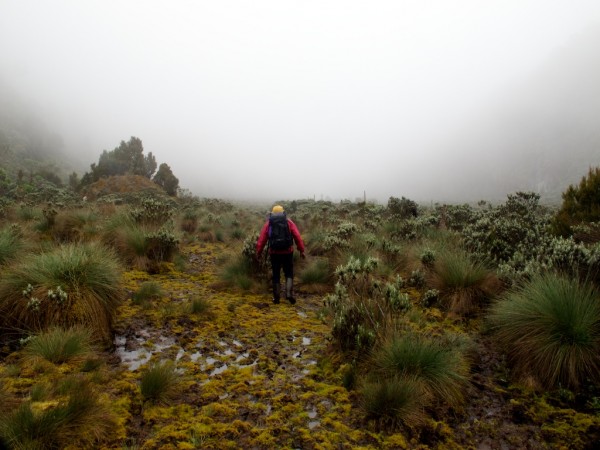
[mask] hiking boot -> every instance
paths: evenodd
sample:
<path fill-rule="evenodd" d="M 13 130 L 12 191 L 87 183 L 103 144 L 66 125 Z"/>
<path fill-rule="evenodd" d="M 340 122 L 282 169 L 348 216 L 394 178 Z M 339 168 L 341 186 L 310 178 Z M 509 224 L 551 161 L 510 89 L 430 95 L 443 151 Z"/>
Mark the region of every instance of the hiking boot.
<path fill-rule="evenodd" d="M 286 297 L 290 304 L 295 304 L 296 302 L 295 298 L 293 296 L 293 279 L 291 278 L 287 278 L 286 281 Z"/>
<path fill-rule="evenodd" d="M 274 304 L 279 304 L 280 302 L 280 286 L 278 282 L 277 284 L 273 284 L 273 298 L 272 300 Z"/>

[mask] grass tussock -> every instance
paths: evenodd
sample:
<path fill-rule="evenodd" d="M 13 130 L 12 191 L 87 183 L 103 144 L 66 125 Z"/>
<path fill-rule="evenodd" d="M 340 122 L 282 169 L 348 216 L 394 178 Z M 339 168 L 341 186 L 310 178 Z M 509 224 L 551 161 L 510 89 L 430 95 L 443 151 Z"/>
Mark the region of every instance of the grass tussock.
<path fill-rule="evenodd" d="M 462 316 L 468 316 L 480 312 L 484 306 L 488 304 L 491 298 L 501 290 L 501 283 L 494 273 L 485 264 L 473 260 L 465 253 L 458 251 L 443 251 L 436 255 L 429 277 L 429 284 L 440 292 L 441 305 L 452 313 Z"/>
<path fill-rule="evenodd" d="M 92 334 L 88 329 L 81 327 L 73 327 L 68 329 L 56 328 L 52 328 L 31 338 L 27 343 L 24 350 L 24 354 L 27 359 L 33 359 L 42 358 L 56 364 L 61 364 L 67 362 L 82 361 L 92 354 Z"/>
<path fill-rule="evenodd" d="M 395 377 L 410 378 L 416 378 L 423 383 L 423 389 L 433 398 L 454 407 L 460 406 L 463 401 L 463 393 L 468 380 L 469 365 L 461 347 L 450 342 L 418 334 L 403 334 L 393 333 L 373 352 L 372 363 L 373 371 L 382 377 L 391 379 Z"/>
<path fill-rule="evenodd" d="M 402 424 L 409 426 L 414 426 L 423 423 L 425 416 L 424 408 L 428 400 L 428 394 L 424 387 L 423 382 L 417 378 L 412 377 L 393 377 L 363 382 L 360 388 L 361 398 L 361 406 L 366 415 L 367 419 L 375 420 L 379 425 L 392 428 Z"/>
<path fill-rule="evenodd" d="M 535 277 L 524 285 L 507 293 L 493 306 L 489 315 L 490 322 L 499 342 L 504 349 L 518 374 L 524 376 L 530 376 L 546 387 L 555 387 L 560 386 L 576 388 L 589 379 L 598 381 L 600 372 L 600 310 L 599 293 L 592 285 L 562 276 L 547 273 Z"/>
<path fill-rule="evenodd" d="M 93 331 L 96 336 L 110 342 L 113 317 L 116 307 L 121 303 L 124 293 L 121 284 L 121 268 L 113 253 L 98 243 L 76 245 L 71 243 L 40 254 L 29 254 L 21 262 L 10 267 L 0 281 L 0 327 L 26 331 L 40 331 L 56 326 L 69 327 L 79 324 L 84 325 Z"/>
<path fill-rule="evenodd" d="M 155 363 L 148 367 L 142 374 L 140 380 L 140 392 L 144 400 L 152 402 L 165 404 L 172 400 L 178 393 L 178 386 L 181 376 L 176 370 L 175 364 L 171 361 L 166 361 Z"/>
<path fill-rule="evenodd" d="M 328 261 L 326 258 L 312 258 L 304 268 L 300 272 L 298 277 L 301 283 L 305 285 L 313 285 L 318 284 L 322 285 L 329 284 L 333 278 L 333 274 Z"/>
<path fill-rule="evenodd" d="M 109 436 L 115 425 L 114 419 L 105 406 L 100 403 L 98 394 L 87 381 L 79 379 L 71 383 L 60 396 L 46 407 L 40 408 L 36 402 L 24 402 L 15 410 L 0 419 L 0 437 L 9 448 L 22 449 L 88 448 L 93 448 Z"/>
<path fill-rule="evenodd" d="M 11 226 L 0 230 L 0 265 L 16 259 L 18 257 L 25 247 L 24 241 L 20 231 L 16 226 Z"/>
<path fill-rule="evenodd" d="M 194 315 L 210 315 L 211 311 L 211 303 L 207 298 L 199 296 L 193 296 L 190 301 L 189 312 Z"/>
<path fill-rule="evenodd" d="M 133 294 L 132 298 L 133 304 L 141 305 L 145 307 L 149 305 L 150 300 L 159 298 L 163 295 L 163 291 L 159 283 L 152 281 L 147 281 L 142 283 L 137 291 Z"/>

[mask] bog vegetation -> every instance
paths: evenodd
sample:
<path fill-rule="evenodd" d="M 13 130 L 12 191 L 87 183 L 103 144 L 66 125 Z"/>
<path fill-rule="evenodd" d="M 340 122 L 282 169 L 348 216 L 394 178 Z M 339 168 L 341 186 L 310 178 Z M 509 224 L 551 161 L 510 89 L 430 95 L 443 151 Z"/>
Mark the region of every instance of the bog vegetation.
<path fill-rule="evenodd" d="M 140 139 L 134 138 L 102 156 L 80 180 L 74 174 L 64 185 L 45 173 L 26 178 L 21 174 L 1 173 L 0 234 L 0 444 L 10 448 L 233 448 L 238 443 L 254 448 L 337 448 L 341 441 L 365 448 L 457 447 L 475 446 L 494 433 L 479 422 L 464 428 L 473 414 L 476 397 L 495 398 L 506 419 L 524 427 L 511 443 L 536 442 L 582 448 L 591 447 L 600 440 L 600 296 L 599 169 L 595 169 L 564 193 L 562 207 L 557 212 L 541 204 L 537 193 L 513 193 L 501 204 L 419 206 L 409 199 L 392 197 L 387 204 L 301 200 L 282 202 L 302 232 L 309 257 L 295 262 L 300 304 L 320 305 L 301 313 L 326 330 L 319 341 L 320 357 L 306 372 L 302 392 L 295 392 L 300 380 L 278 378 L 280 329 L 254 331 L 263 341 L 207 374 L 196 359 L 247 323 L 286 310 L 269 304 L 269 259 L 254 256 L 255 241 L 269 205 L 236 205 L 216 199 L 200 199 L 178 189 L 178 181 L 165 163 L 158 166 L 152 154 L 144 155 Z M 121 340 L 139 338 L 149 356 L 127 371 L 116 350 Z M 231 411 L 226 398 L 248 389 L 259 380 L 266 385 L 247 397 L 247 405 Z M 238 384 L 209 388 L 207 377 L 217 377 L 225 370 L 233 371 Z M 181 342 L 182 352 L 148 350 L 160 340 Z M 285 411 L 305 399 L 308 407 L 296 420 Z M 310 419 L 329 410 L 335 415 L 316 423 Z M 278 384 L 287 394 L 275 394 L 271 384 Z M 299 422 L 290 429 L 282 417 Z M 204 336 L 192 346 L 192 337 Z M 246 366 L 238 361 L 253 358 Z"/>

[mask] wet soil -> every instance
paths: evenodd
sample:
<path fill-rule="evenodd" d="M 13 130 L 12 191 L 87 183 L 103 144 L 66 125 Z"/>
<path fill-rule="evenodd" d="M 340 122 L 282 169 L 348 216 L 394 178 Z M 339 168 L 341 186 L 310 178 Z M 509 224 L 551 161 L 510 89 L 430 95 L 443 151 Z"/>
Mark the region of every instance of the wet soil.
<path fill-rule="evenodd" d="M 363 419 L 354 394 L 342 387 L 340 365 L 345 362 L 330 350 L 330 328 L 323 313 L 323 297 L 298 291 L 296 305 L 287 303 L 273 304 L 268 293 L 248 294 L 213 289 L 215 281 L 215 258 L 218 250 L 208 244 L 190 249 L 187 255 L 188 267 L 184 272 L 173 271 L 153 276 L 164 289 L 163 298 L 145 309 L 128 305 L 122 309 L 115 341 L 115 372 L 129 373 L 133 386 L 138 382 L 139 375 L 148 362 L 168 359 L 175 361 L 182 378 L 179 394 L 169 404 L 131 403 L 126 424 L 127 442 L 141 448 L 297 448 L 301 449 L 402 448 L 540 449 L 552 447 L 541 438 L 540 425 L 519 421 L 503 371 L 504 363 L 485 337 L 478 338 L 473 363 L 473 373 L 464 409 L 443 417 L 436 417 L 421 430 L 381 430 Z M 210 314 L 198 315 L 182 312 L 192 296 L 205 298 L 210 304 Z M 144 280 L 133 275 L 129 279 L 130 289 Z"/>

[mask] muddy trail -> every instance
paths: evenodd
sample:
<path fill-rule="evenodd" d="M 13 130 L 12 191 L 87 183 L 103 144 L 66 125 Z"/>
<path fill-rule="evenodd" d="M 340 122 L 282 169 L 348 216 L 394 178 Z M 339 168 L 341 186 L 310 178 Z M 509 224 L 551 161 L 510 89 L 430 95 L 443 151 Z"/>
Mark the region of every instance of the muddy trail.
<path fill-rule="evenodd" d="M 186 249 L 186 270 L 151 275 L 134 271 L 126 273 L 126 286 L 132 293 L 145 281 L 157 282 L 163 291 L 162 297 L 144 305 L 137 305 L 130 301 L 120 309 L 112 363 L 115 372 L 112 395 L 120 399 L 122 440 L 126 448 L 233 448 L 256 449 L 447 448 L 497 449 L 520 448 L 552 448 L 540 438 L 540 427 L 528 423 L 514 424 L 515 412 L 499 374 L 502 363 L 483 340 L 477 346 L 472 379 L 465 409 L 450 416 L 434 418 L 419 430 L 383 431 L 365 421 L 353 393 L 342 386 L 343 361 L 330 350 L 330 326 L 326 323 L 322 296 L 296 291 L 297 305 L 290 305 L 286 300 L 275 306 L 267 294 L 242 294 L 215 288 L 215 261 L 221 248 L 214 244 L 198 244 Z M 173 360 L 181 377 L 177 391 L 165 402 L 143 402 L 136 393 L 141 371 L 153 361 Z M 203 298 L 210 306 L 209 311 L 200 315 L 187 312 L 192 298 Z"/>

